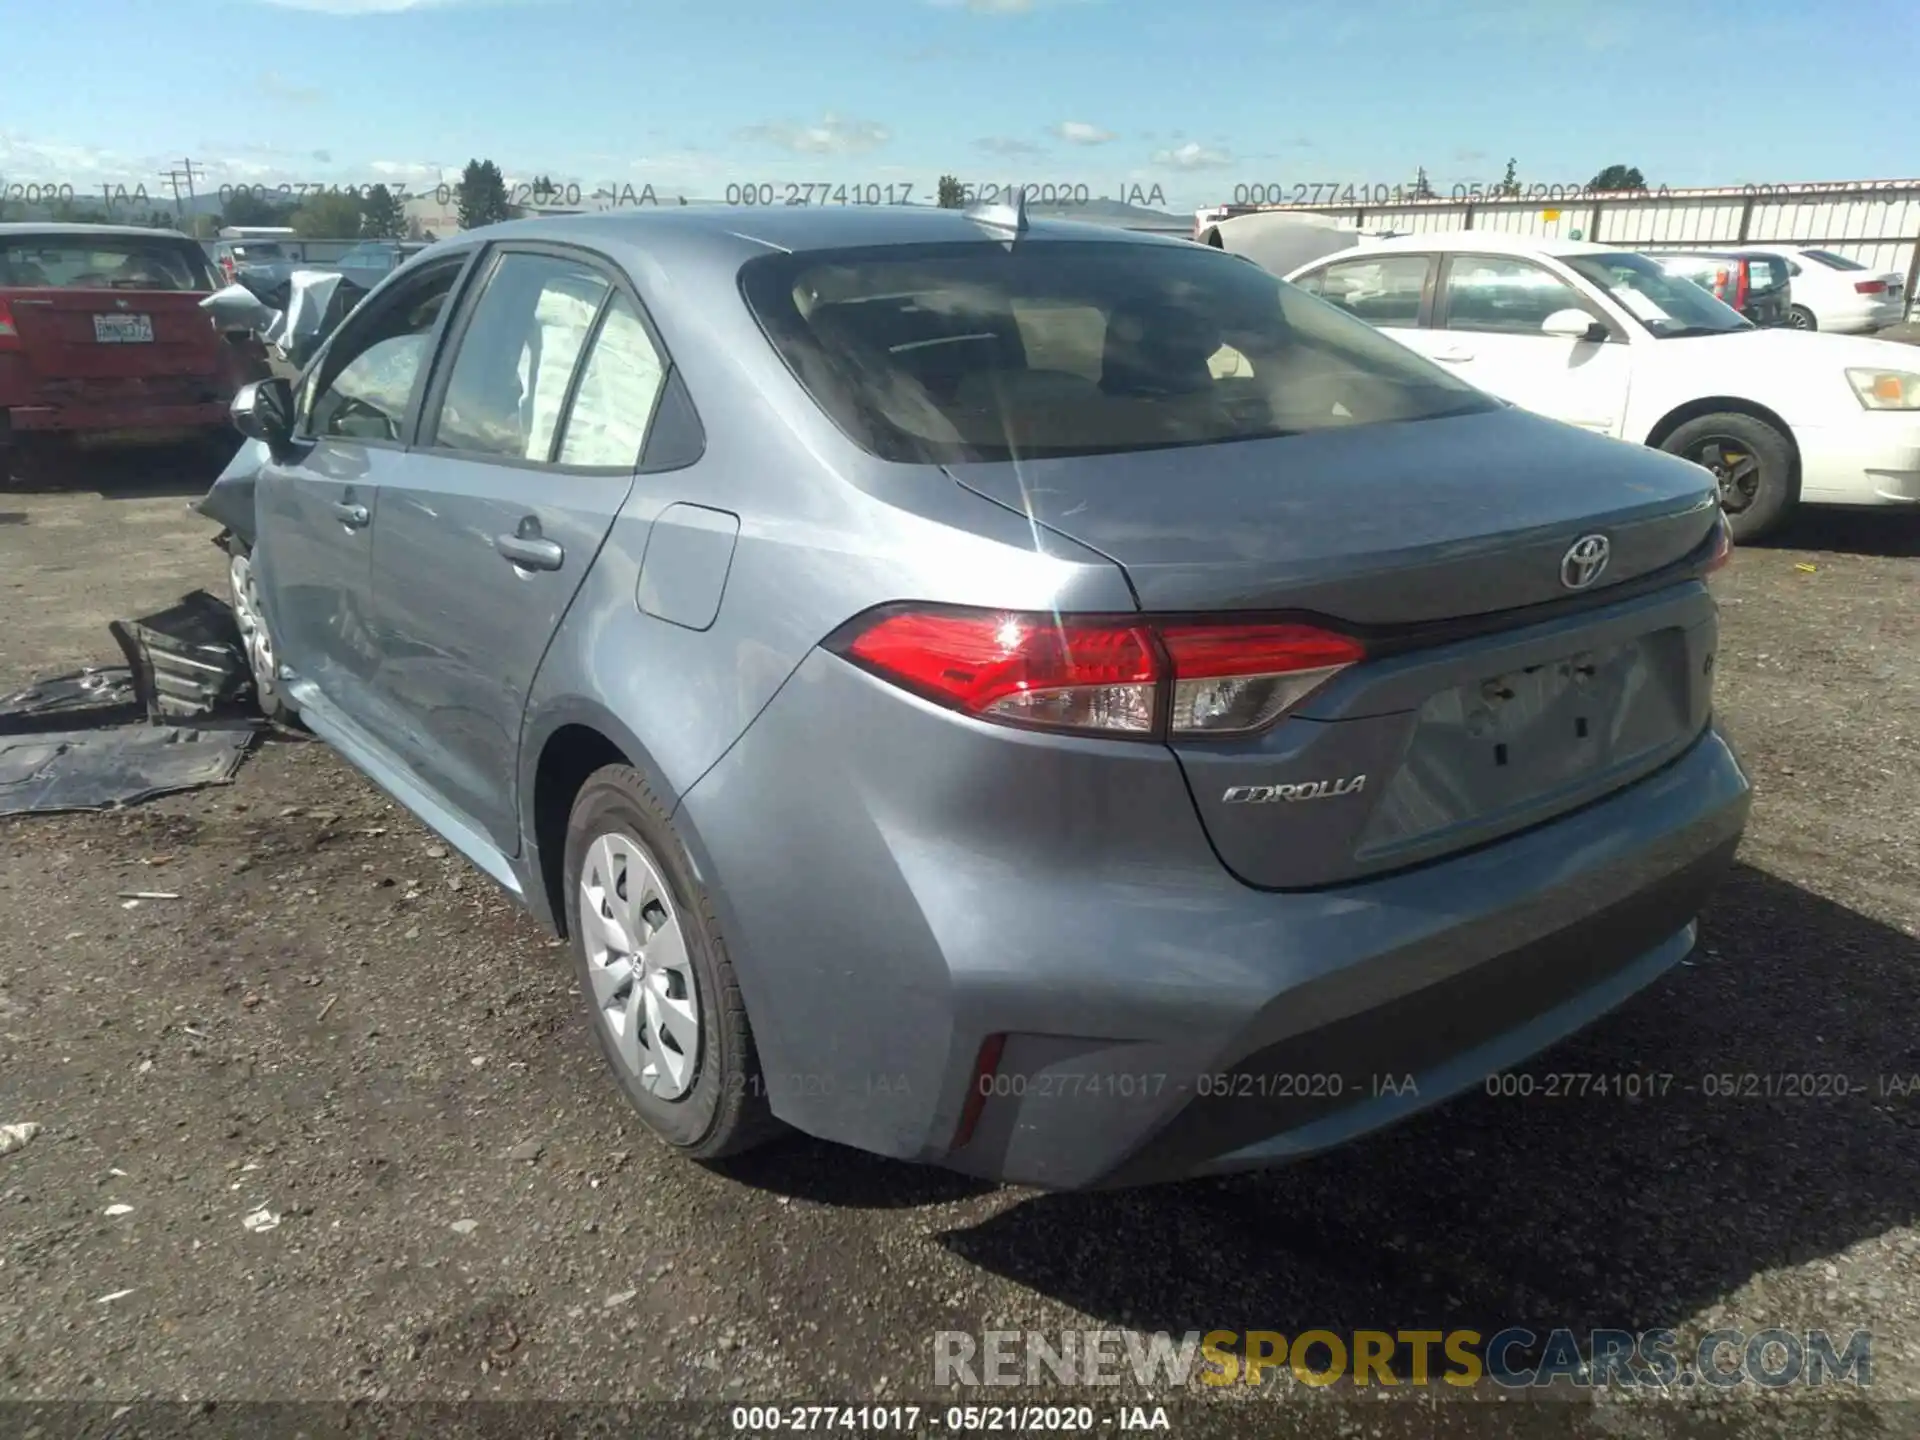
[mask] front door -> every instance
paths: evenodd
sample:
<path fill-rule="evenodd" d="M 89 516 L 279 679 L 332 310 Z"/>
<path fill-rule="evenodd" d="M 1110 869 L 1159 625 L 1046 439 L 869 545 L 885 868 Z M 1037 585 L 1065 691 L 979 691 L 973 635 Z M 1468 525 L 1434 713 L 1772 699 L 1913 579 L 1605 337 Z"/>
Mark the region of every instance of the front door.
<path fill-rule="evenodd" d="M 1603 435 L 1622 436 L 1629 388 L 1631 345 L 1623 335 L 1599 342 L 1542 333 L 1547 317 L 1564 310 L 1582 310 L 1595 320 L 1606 320 L 1601 311 L 1569 283 L 1530 258 L 1506 255 L 1456 254 L 1446 257 L 1426 353 L 1483 390 L 1529 410 Z"/>
<path fill-rule="evenodd" d="M 372 629 L 372 548 L 383 485 L 405 459 L 403 443 L 410 406 L 423 382 L 441 314 L 466 259 L 455 257 L 422 273 L 415 284 L 385 299 L 377 310 L 354 314 L 315 361 L 301 385 L 295 412 L 296 447 L 292 457 L 264 466 L 256 486 L 256 573 L 260 576 L 262 605 L 296 704 L 305 685 L 353 718 L 364 719 L 378 656 Z"/>
<path fill-rule="evenodd" d="M 439 364 L 425 400 L 416 447 L 383 487 L 381 520 L 373 557 L 382 661 L 378 684 L 383 733 L 423 784 L 511 856 L 520 846 L 515 780 L 522 715 L 540 661 L 632 487 L 649 419 L 665 373 L 659 351 L 637 303 L 615 271 L 594 257 L 558 247 L 498 247 L 455 324 L 451 349 Z"/>

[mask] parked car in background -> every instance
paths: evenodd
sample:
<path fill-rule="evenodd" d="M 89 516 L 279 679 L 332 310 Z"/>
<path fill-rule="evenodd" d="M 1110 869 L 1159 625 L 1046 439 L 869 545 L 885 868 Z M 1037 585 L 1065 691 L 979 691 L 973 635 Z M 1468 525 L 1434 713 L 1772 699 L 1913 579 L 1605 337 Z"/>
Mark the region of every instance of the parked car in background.
<path fill-rule="evenodd" d="M 216 284 L 203 247 L 183 234 L 160 230 L 99 225 L 0 223 L 0 479 L 31 444 L 63 435 L 91 442 L 171 441 L 230 435 L 229 404 L 239 386 L 266 373 L 264 350 L 254 336 L 227 337 L 199 307 Z"/>
<path fill-rule="evenodd" d="M 1752 248 L 1781 257 L 1787 266 L 1792 288 L 1792 304 L 1788 323 L 1796 328 L 1841 333 L 1870 333 L 1903 321 L 1908 301 L 1905 275 L 1897 271 L 1876 271 L 1858 261 L 1825 249 L 1767 245 Z"/>
<path fill-rule="evenodd" d="M 427 248 L 426 243 L 382 239 L 362 242 L 331 263 L 317 268 L 336 270 L 342 274 L 345 284 L 364 294 L 371 290 L 408 259 Z"/>
<path fill-rule="evenodd" d="M 1913 508 L 1920 503 L 1920 350 L 1861 337 L 1810 337 L 1785 327 L 1761 330 L 1697 285 L 1673 275 L 1661 260 L 1596 244 L 1472 231 L 1399 237 L 1311 263 L 1288 278 L 1496 396 L 1578 427 L 1679 454 L 1713 470 L 1737 539 L 1754 539 L 1778 525 L 1797 504 Z"/>
<path fill-rule="evenodd" d="M 1786 325 L 1791 321 L 1791 278 L 1787 262 L 1780 256 L 1754 250 L 1695 251 L 1640 250 L 1658 260 L 1672 273 L 1693 281 L 1761 328 Z"/>
<path fill-rule="evenodd" d="M 751 1145 L 775 1120 L 867 1150 L 1060 1189 L 1283 1164 L 1461 1092 L 1615 1006 L 1693 948 L 1696 912 L 1737 847 L 1749 785 L 1712 719 L 1716 610 L 1705 578 L 1729 553 L 1711 479 L 1694 464 L 1583 434 L 1505 405 L 1243 260 L 1181 239 L 1026 219 L 1018 208 L 645 209 L 484 227 L 426 251 L 348 315 L 297 381 L 264 380 L 235 401 L 249 444 L 201 507 L 233 528 L 236 597 L 282 704 L 570 941 L 588 1022 L 613 1076 L 646 1125 L 685 1155 L 710 1159 Z"/>
<path fill-rule="evenodd" d="M 290 276 L 300 263 L 278 240 L 219 240 L 213 247 L 212 258 L 226 283 L 241 283 L 270 305 L 283 308 L 287 299 Z"/>

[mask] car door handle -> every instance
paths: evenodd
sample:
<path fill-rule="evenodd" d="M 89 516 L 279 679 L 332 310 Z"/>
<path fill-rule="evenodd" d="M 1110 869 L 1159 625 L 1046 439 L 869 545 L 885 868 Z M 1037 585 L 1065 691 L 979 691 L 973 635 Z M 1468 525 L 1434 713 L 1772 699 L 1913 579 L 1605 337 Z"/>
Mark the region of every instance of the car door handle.
<path fill-rule="evenodd" d="M 494 545 L 497 552 L 517 566 L 524 569 L 550 571 L 559 569 L 564 562 L 565 552 L 558 543 L 535 535 L 502 534 L 495 537 Z"/>
<path fill-rule="evenodd" d="M 350 528 L 362 528 L 369 524 L 371 516 L 368 507 L 355 503 L 342 501 L 333 503 L 333 512 L 342 524 Z"/>
<path fill-rule="evenodd" d="M 1473 352 L 1457 348 L 1436 354 L 1434 358 L 1438 361 L 1444 363 L 1463 363 L 1471 361 L 1474 357 Z"/>

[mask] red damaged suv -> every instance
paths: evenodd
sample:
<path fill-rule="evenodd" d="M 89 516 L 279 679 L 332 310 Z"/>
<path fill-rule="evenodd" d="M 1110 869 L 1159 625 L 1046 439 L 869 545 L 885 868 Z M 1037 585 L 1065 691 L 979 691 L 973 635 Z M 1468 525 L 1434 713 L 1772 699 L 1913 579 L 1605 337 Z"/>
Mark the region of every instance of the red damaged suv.
<path fill-rule="evenodd" d="M 217 285 L 203 248 L 182 233 L 130 227 L 29 223 L 0 224 L 0 481 L 27 445 L 65 435 L 84 443 L 173 442 L 230 435 L 228 405 L 238 386 L 269 373 L 257 339 L 225 336 L 199 304 Z"/>

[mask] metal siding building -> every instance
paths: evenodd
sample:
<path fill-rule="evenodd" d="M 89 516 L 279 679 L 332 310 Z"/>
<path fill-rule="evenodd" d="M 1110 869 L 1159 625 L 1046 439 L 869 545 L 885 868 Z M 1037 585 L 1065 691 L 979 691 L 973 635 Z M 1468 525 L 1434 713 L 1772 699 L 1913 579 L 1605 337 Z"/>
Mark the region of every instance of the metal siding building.
<path fill-rule="evenodd" d="M 1565 239 L 1577 238 L 1624 247 L 1643 245 L 1717 247 L 1739 243 L 1798 244 L 1832 250 L 1875 269 L 1905 273 L 1910 306 L 1920 277 L 1920 180 L 1772 184 L 1670 191 L 1665 194 L 1579 194 L 1565 198 L 1541 198 L 1409 201 L 1365 206 L 1318 204 L 1246 207 L 1250 209 L 1306 211 L 1354 219 L 1365 229 L 1418 233 L 1473 229 Z"/>

